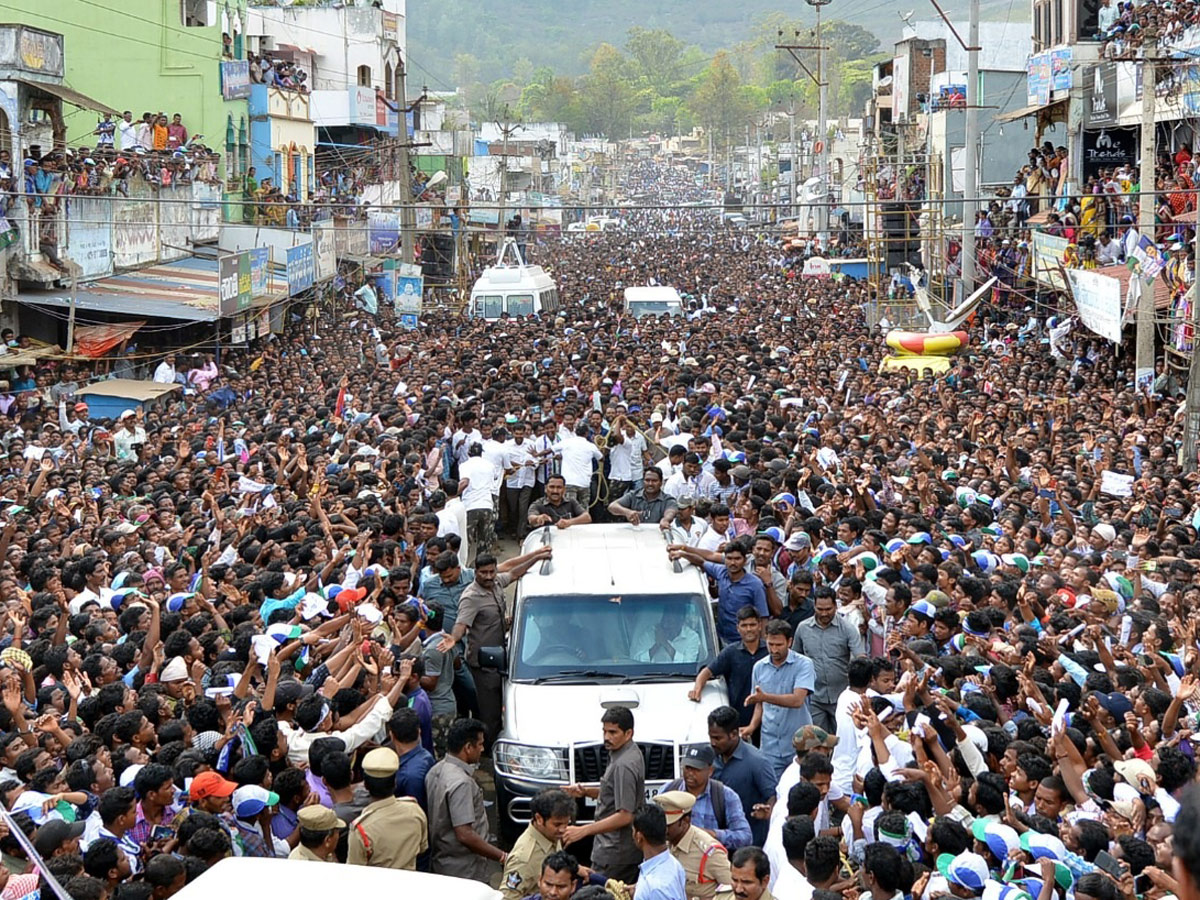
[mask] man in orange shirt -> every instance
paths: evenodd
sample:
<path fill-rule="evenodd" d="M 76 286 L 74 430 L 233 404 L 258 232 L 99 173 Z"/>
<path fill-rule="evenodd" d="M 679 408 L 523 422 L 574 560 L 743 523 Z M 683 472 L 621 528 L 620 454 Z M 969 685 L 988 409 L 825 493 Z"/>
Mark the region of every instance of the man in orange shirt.
<path fill-rule="evenodd" d="M 167 119 L 164 114 L 160 113 L 154 118 L 153 129 L 153 150 L 159 152 L 167 150 L 168 138 L 168 130 Z"/>

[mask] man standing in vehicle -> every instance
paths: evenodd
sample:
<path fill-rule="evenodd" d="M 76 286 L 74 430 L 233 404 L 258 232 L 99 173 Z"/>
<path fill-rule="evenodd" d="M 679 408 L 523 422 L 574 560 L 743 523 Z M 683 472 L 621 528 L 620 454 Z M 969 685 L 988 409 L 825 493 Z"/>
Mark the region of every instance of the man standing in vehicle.
<path fill-rule="evenodd" d="M 645 788 L 644 759 L 641 750 L 633 740 L 634 720 L 632 712 L 627 707 L 615 706 L 605 711 L 601 719 L 604 745 L 609 754 L 609 762 L 597 788 L 572 783 L 565 788 L 567 794 L 575 798 L 589 797 L 597 800 L 595 819 L 592 823 L 568 826 L 563 837 L 564 847 L 590 836 L 594 837 L 592 856 L 593 866 L 609 878 L 631 883 L 636 880 L 643 855 L 633 838 L 634 812 L 643 805 Z"/>
<path fill-rule="evenodd" d="M 561 530 L 577 524 L 588 524 L 592 521 L 590 514 L 577 500 L 566 498 L 566 485 L 563 475 L 551 474 L 545 482 L 545 497 L 531 505 L 528 512 L 528 524 L 532 527 L 540 527 L 551 523 Z"/>
<path fill-rule="evenodd" d="M 532 552 L 507 561 L 508 571 L 498 572 L 495 556 L 482 555 L 476 560 L 475 579 L 462 593 L 457 619 L 451 633 L 438 644 L 437 649 L 445 654 L 464 638 L 468 636 L 466 660 L 475 684 L 478 710 L 487 730 L 487 745 L 489 749 L 500 729 L 502 714 L 501 675 L 496 669 L 479 667 L 479 652 L 482 647 L 505 647 L 510 618 L 505 603 L 504 590 L 509 584 L 523 576 L 537 561 L 550 558 L 552 550 L 551 546 L 542 546 Z"/>
<path fill-rule="evenodd" d="M 662 473 L 649 468 L 643 475 L 643 486 L 641 490 L 630 490 L 608 505 L 609 513 L 618 518 L 623 518 L 635 526 L 639 525 L 642 521 L 657 523 L 661 529 L 668 529 L 677 514 L 676 504 L 673 498 L 662 492 Z"/>

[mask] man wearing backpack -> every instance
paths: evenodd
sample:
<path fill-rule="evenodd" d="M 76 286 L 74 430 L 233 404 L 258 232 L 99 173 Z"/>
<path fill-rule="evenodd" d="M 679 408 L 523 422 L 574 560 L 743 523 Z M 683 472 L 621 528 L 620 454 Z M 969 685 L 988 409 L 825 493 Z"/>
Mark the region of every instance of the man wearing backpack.
<path fill-rule="evenodd" d="M 737 793 L 712 777 L 715 757 L 710 745 L 689 746 L 680 758 L 682 777 L 664 785 L 662 792 L 684 790 L 697 798 L 690 815 L 691 824 L 713 836 L 731 853 L 738 848 L 750 845 L 753 840 L 750 826 Z"/>

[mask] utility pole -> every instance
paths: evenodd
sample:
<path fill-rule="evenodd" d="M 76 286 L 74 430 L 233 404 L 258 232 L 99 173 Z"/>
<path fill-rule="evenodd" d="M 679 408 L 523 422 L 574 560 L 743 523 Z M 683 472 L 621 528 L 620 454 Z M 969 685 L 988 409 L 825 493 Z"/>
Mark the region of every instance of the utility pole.
<path fill-rule="evenodd" d="M 497 123 L 501 127 L 502 139 L 502 154 L 499 187 L 498 220 L 498 252 L 503 250 L 506 225 L 505 219 L 506 209 L 508 154 L 509 138 L 521 126 L 509 123 L 509 104 L 504 104 L 503 124 Z M 611 169 L 611 159 L 609 165 Z"/>
<path fill-rule="evenodd" d="M 798 177 L 798 156 L 796 150 L 795 121 L 795 97 L 793 92 L 790 101 L 789 129 L 791 181 L 789 191 L 789 217 L 796 217 L 796 204 Z"/>
<path fill-rule="evenodd" d="M 816 45 L 786 44 L 775 44 L 776 50 L 786 50 L 796 63 L 809 77 L 819 89 L 818 132 L 816 138 L 821 149 L 819 153 L 814 153 L 814 163 L 816 174 L 821 181 L 818 186 L 821 192 L 817 213 L 818 233 L 824 236 L 828 219 L 828 157 L 827 120 L 827 82 L 824 76 L 824 48 L 821 42 L 821 8 L 832 0 L 805 0 L 817 11 Z M 813 72 L 801 58 L 796 51 L 817 51 L 817 72 Z M 795 159 L 793 123 L 793 160 Z M 793 184 L 793 202 L 795 198 L 795 188 Z M 784 32 L 778 31 L 778 36 L 782 37 Z M 793 36 L 801 36 L 797 30 Z M 794 180 L 799 174 L 794 172 Z"/>
<path fill-rule="evenodd" d="M 398 131 L 402 132 L 399 142 L 399 179 L 402 201 L 400 213 L 401 225 L 401 259 L 406 264 L 415 264 L 415 240 L 416 220 L 413 199 L 409 154 L 410 140 L 407 130 L 407 118 L 408 110 L 406 91 L 406 65 L 402 56 L 398 60 L 397 81 L 397 89 L 400 112 L 398 116 Z"/>
<path fill-rule="evenodd" d="M 930 1 L 959 44 L 968 54 L 967 100 L 965 125 L 964 196 L 962 211 L 963 238 L 961 254 L 963 297 L 969 296 L 973 289 L 975 278 L 975 243 L 974 220 L 978 205 L 978 172 L 980 135 L 978 113 L 980 106 L 980 98 L 978 64 L 979 44 L 979 0 L 970 0 L 968 41 L 964 42 L 937 0 Z M 951 285 L 951 299 L 954 290 Z"/>
<path fill-rule="evenodd" d="M 962 261 L 963 298 L 967 297 L 974 289 L 976 274 L 975 219 L 978 207 L 978 173 L 980 136 L 979 117 L 980 100 L 978 63 L 979 49 L 979 0 L 971 0 L 969 10 L 968 63 L 965 134 L 964 187 Z"/>
<path fill-rule="evenodd" d="M 1155 222 L 1155 133 L 1157 44 L 1155 35 L 1148 29 L 1144 39 L 1145 54 L 1143 64 L 1140 173 L 1138 230 L 1140 234 L 1153 238 Z M 1154 283 L 1142 286 L 1138 304 L 1136 326 L 1135 387 L 1153 378 L 1155 356 Z M 1187 436 L 1194 433 L 1190 424 L 1196 408 L 1192 401 L 1195 388 L 1200 385 L 1200 379 L 1189 379 L 1186 408 L 1189 422 L 1185 426 L 1185 452 L 1187 447 Z M 1185 454 L 1184 463 L 1194 466 L 1196 461 L 1194 448 Z M 1195 367 L 1196 354 L 1193 350 L 1193 371 Z"/>
<path fill-rule="evenodd" d="M 1182 463 L 1185 474 L 1195 473 L 1197 467 L 1197 446 L 1200 441 L 1200 345 L 1196 337 L 1200 332 L 1200 306 L 1197 302 L 1197 282 L 1200 277 L 1200 240 L 1196 240 L 1194 253 L 1196 264 L 1191 286 L 1192 298 L 1191 309 L 1192 327 L 1192 348 L 1185 402 L 1183 458 Z M 1141 335 L 1143 318 L 1148 318 L 1143 311 L 1147 304 L 1143 299 L 1139 299 L 1138 326 L 1138 371 L 1140 372 Z M 1142 289 L 1142 297 L 1150 296 L 1149 309 L 1153 314 L 1153 285 Z M 1148 329 L 1153 341 L 1153 330 Z M 1144 81 L 1143 91 L 1145 97 L 1146 89 Z"/>
<path fill-rule="evenodd" d="M 831 0 L 805 0 L 816 9 L 817 76 L 819 88 L 818 139 L 821 149 L 818 155 L 818 187 L 821 191 L 817 217 L 818 233 L 825 247 L 829 245 L 828 231 L 829 199 L 831 188 L 829 166 L 829 145 L 827 121 L 827 93 L 828 83 L 824 69 L 824 49 L 821 37 L 821 8 Z"/>

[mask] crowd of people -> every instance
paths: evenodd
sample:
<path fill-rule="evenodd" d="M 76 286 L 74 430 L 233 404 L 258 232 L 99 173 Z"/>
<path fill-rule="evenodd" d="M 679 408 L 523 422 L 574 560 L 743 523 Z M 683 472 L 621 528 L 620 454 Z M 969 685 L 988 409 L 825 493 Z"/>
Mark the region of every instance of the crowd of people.
<path fill-rule="evenodd" d="M 737 899 L 1195 900 L 1200 863 L 1195 747 L 1200 700 L 1194 608 L 1200 600 L 1197 482 L 1181 465 L 1182 411 L 1175 398 L 1133 389 L 1133 358 L 1084 331 L 987 305 L 970 326 L 971 344 L 937 379 L 879 370 L 884 335 L 863 319 L 871 288 L 854 280 L 801 279 L 776 239 L 696 227 L 665 234 L 659 212 L 641 210 L 629 228 L 537 248 L 563 299 L 558 314 L 487 323 L 430 311 L 417 331 L 400 331 L 387 306 L 289 323 L 285 333 L 202 364 L 206 387 L 97 421 L 73 392 L 82 376 L 50 362 L 32 374 L 54 401 L 17 408 L 0 434 L 0 779 L 3 900 L 49 894 L 52 877 L 76 900 L 167 898 L 230 854 L 413 869 L 493 882 L 510 898 L 623 898 L 682 900 L 730 891 Z M 689 538 L 662 551 L 710 577 L 722 650 L 677 685 L 682 705 L 720 678 L 729 702 L 708 714 L 709 744 L 682 749 L 677 783 L 647 786 L 635 711 L 615 704 L 594 725 L 608 752 L 600 782 L 550 787 L 532 800 L 529 829 L 507 850 L 494 835 L 479 774 L 500 720 L 499 678 L 479 666 L 478 647 L 506 639 L 505 588 L 553 551 L 508 555 L 499 540 L 537 527 L 582 528 L 603 519 L 677 528 Z M 633 320 L 622 314 L 618 284 L 686 287 L 690 308 L 682 318 Z M 650 652 L 669 653 L 679 633 L 661 632 Z"/>
<path fill-rule="evenodd" d="M 1145 0 L 1138 2 L 1131 0 L 1101 0 L 1098 11 L 1096 39 L 1101 43 L 1101 56 L 1107 59 L 1135 59 L 1143 56 L 1147 40 L 1161 49 L 1164 54 L 1174 46 L 1185 42 L 1200 20 L 1200 10 L 1194 0 Z"/>

